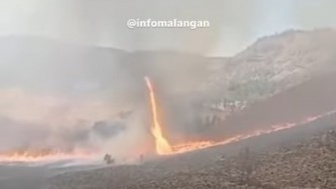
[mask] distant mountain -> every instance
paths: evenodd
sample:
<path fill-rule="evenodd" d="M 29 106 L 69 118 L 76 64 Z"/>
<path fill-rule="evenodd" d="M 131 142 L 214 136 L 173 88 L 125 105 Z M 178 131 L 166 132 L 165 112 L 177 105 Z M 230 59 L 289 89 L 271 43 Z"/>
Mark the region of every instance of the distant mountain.
<path fill-rule="evenodd" d="M 197 55 L 166 51 L 154 52 L 149 51 L 137 52 L 128 52 L 112 48 L 105 48 L 60 42 L 55 40 L 33 37 L 12 36 L 0 38 L 0 65 L 1 71 L 0 84 L 0 88 L 13 87 L 24 88 L 28 90 L 54 92 L 65 94 L 81 94 L 107 91 L 113 94 L 122 91 L 126 94 L 137 93 L 143 89 L 143 77 L 149 75 L 159 87 L 167 92 L 184 92 L 196 88 L 198 84 L 206 79 L 212 71 L 206 67 L 213 60 Z"/>
<path fill-rule="evenodd" d="M 25 88 L 31 90 L 45 90 L 49 92 L 59 92 L 88 91 L 91 89 L 107 87 L 107 82 L 114 78 L 118 77 L 114 71 L 116 66 L 115 62 L 120 61 L 126 52 L 114 49 L 108 49 L 64 43 L 55 40 L 33 37 L 12 36 L 0 38 L 0 64 L 1 70 L 0 87 L 14 87 Z"/>

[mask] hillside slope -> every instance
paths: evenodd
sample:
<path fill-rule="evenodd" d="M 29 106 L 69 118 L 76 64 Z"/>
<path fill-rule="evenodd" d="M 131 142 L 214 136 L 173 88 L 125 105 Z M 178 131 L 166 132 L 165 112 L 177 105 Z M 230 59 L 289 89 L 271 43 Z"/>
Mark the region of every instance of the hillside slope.
<path fill-rule="evenodd" d="M 253 131 L 253 130 L 269 128 L 270 126 L 282 123 L 289 123 L 298 122 L 309 117 L 320 115 L 330 111 L 336 110 L 336 90 L 334 86 L 336 79 L 336 72 L 314 77 L 294 87 L 273 96 L 267 99 L 253 103 L 247 108 L 242 111 L 230 116 L 224 121 L 219 129 L 223 131 L 216 134 L 220 139 L 224 135 L 233 135 L 248 131 Z"/>
<path fill-rule="evenodd" d="M 212 59 L 192 54 L 186 54 L 175 52 L 164 51 L 156 52 L 152 51 L 134 52 L 128 52 L 112 48 L 106 48 L 61 42 L 54 40 L 42 38 L 23 36 L 0 37 L 0 67 L 2 72 L 0 80 L 0 88 L 16 87 L 32 91 L 44 91 L 52 93 L 76 94 L 87 93 L 92 93 L 104 91 L 124 91 L 124 94 L 128 93 L 137 92 L 143 87 L 143 77 L 147 75 L 151 76 L 156 82 L 163 86 L 166 92 L 174 91 L 178 92 L 193 89 L 199 83 L 207 78 L 210 72 L 206 65 L 211 64 Z"/>
<path fill-rule="evenodd" d="M 312 76 L 321 74 L 326 71 L 331 69 L 336 70 L 336 54 L 334 50 L 336 46 L 336 30 L 326 29 L 327 30 L 305 31 L 288 31 L 274 36 L 264 37 L 260 39 L 238 55 L 224 62 L 206 82 L 201 85 L 200 90 L 206 93 L 210 91 L 214 93 L 214 98 L 223 98 L 237 100 L 244 100 L 253 101 L 267 97 L 296 85 L 308 79 Z"/>

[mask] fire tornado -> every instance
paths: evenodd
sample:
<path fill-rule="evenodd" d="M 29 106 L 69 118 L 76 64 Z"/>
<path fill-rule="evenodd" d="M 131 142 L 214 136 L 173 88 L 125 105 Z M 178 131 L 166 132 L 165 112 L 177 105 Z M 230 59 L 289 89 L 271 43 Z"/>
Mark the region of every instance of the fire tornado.
<path fill-rule="evenodd" d="M 150 100 L 151 109 L 152 119 L 152 123 L 151 132 L 155 140 L 155 145 L 156 153 L 160 155 L 162 155 L 171 154 L 173 151 L 171 146 L 167 140 L 163 135 L 162 126 L 158 117 L 158 114 L 157 103 L 153 86 L 149 78 L 147 77 L 145 77 L 146 84 L 148 88 Z"/>
<path fill-rule="evenodd" d="M 224 145 L 248 139 L 249 138 L 256 137 L 264 134 L 268 134 L 307 124 L 331 115 L 336 114 L 336 110 L 333 110 L 315 115 L 308 116 L 296 122 L 279 123 L 274 125 L 270 125 L 268 128 L 246 132 L 216 141 L 210 139 L 201 141 L 191 141 L 186 138 L 182 143 L 171 145 L 167 139 L 165 138 L 163 126 L 160 113 L 158 109 L 159 108 L 155 92 L 153 85 L 148 77 L 145 77 L 145 81 L 148 89 L 151 112 L 151 126 L 150 130 L 155 142 L 155 150 L 157 155 L 167 155 L 183 153 L 220 145 Z M 3 162 L 35 162 L 47 160 L 53 161 L 57 161 L 65 159 L 90 159 L 98 156 L 101 149 L 81 148 L 75 149 L 71 151 L 62 150 L 62 148 L 52 147 L 54 148 L 40 148 L 31 146 L 30 148 L 24 149 L 11 149 L 3 151 L 0 151 L 0 164 Z"/>
<path fill-rule="evenodd" d="M 292 128 L 297 126 L 304 125 L 326 116 L 336 113 L 336 110 L 330 111 L 319 115 L 311 116 L 307 117 L 300 121 L 291 123 L 283 123 L 272 125 L 269 129 L 257 130 L 251 132 L 238 135 L 227 138 L 221 141 L 214 141 L 210 140 L 204 141 L 186 141 L 185 143 L 174 145 L 172 146 L 164 136 L 163 131 L 163 126 L 160 121 L 159 117 L 162 115 L 159 115 L 157 99 L 156 100 L 155 91 L 153 85 L 148 77 L 145 77 L 146 84 L 148 88 L 150 100 L 151 111 L 152 121 L 151 132 L 154 138 L 156 154 L 161 155 L 165 155 L 183 153 L 190 151 L 207 148 L 212 146 L 223 145 L 231 143 L 236 142 L 250 138 L 259 136 L 263 134 L 269 134 L 275 132 Z"/>

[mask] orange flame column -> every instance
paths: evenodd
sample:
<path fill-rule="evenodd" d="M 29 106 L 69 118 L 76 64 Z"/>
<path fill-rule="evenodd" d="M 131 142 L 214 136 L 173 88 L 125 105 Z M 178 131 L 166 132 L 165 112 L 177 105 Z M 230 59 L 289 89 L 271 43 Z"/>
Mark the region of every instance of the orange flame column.
<path fill-rule="evenodd" d="M 145 77 L 146 84 L 148 88 L 149 92 L 150 101 L 152 118 L 152 123 L 151 132 L 154 138 L 155 142 L 156 153 L 160 155 L 165 155 L 173 153 L 172 147 L 171 146 L 167 140 L 163 135 L 162 126 L 160 123 L 158 116 L 157 103 L 153 86 L 149 78 L 147 77 Z"/>

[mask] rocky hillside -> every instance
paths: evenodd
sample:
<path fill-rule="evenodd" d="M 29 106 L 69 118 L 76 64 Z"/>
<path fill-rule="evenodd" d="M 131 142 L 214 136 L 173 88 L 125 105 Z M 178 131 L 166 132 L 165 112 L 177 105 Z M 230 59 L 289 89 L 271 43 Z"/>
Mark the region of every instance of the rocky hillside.
<path fill-rule="evenodd" d="M 334 50 L 336 46 L 336 30 L 330 30 L 302 31 L 289 31 L 272 36 L 261 38 L 245 50 L 236 56 L 222 62 L 222 63 L 215 72 L 199 89 L 205 93 L 213 92 L 214 99 L 225 98 L 235 100 L 245 100 L 252 101 L 267 97 L 296 85 L 312 77 L 317 74 L 318 75 L 327 70 L 334 69 L 335 71 L 336 54 Z"/>
<path fill-rule="evenodd" d="M 213 73 L 209 78 L 201 87 L 200 92 L 204 96 L 194 103 L 197 105 L 192 108 L 194 112 L 194 122 L 192 122 L 193 128 L 198 128 L 197 132 L 201 130 L 209 131 L 209 128 L 214 128 L 221 138 L 223 135 L 237 134 L 248 129 L 259 129 L 280 123 L 293 122 L 309 116 L 321 114 L 336 108 L 333 86 L 336 78 L 334 77 L 336 69 L 336 54 L 334 50 L 336 46 L 336 30 L 318 30 L 314 31 L 290 31 L 273 36 L 261 38 L 241 53 L 234 57 L 223 60 L 217 59 L 212 65 Z M 222 132 L 217 131 L 222 128 Z M 185 123 L 180 125 L 189 125 Z"/>

